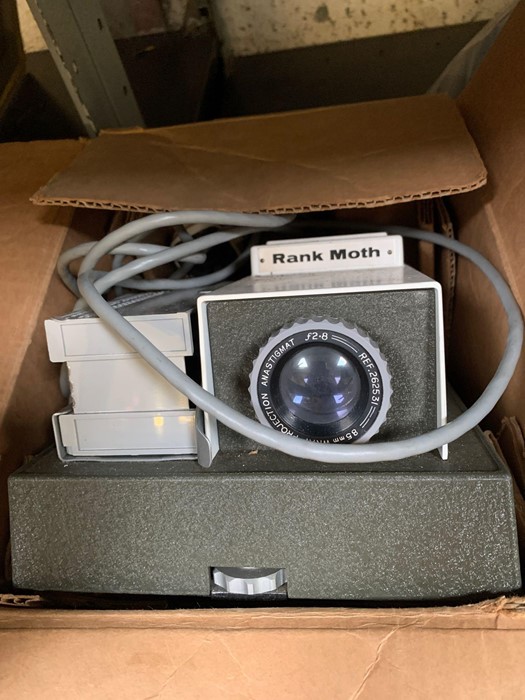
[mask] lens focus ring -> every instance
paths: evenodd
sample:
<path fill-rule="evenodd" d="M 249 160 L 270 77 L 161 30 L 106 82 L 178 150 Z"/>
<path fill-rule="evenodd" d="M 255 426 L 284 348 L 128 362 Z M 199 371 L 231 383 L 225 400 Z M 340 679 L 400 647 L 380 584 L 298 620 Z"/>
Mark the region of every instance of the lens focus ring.
<path fill-rule="evenodd" d="M 387 362 L 376 343 L 357 327 L 333 318 L 314 317 L 309 319 L 299 319 L 274 333 L 260 351 L 250 376 L 250 394 L 254 410 L 261 423 L 270 425 L 279 431 L 307 439 L 326 442 L 361 442 L 369 440 L 383 424 L 390 406 L 391 384 Z"/>

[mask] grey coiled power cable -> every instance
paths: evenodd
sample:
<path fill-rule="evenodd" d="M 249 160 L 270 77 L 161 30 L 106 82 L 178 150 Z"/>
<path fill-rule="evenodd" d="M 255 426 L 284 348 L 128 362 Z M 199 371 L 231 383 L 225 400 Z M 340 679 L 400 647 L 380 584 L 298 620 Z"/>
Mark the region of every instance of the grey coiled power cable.
<path fill-rule="evenodd" d="M 182 211 L 153 215 L 134 221 L 111 233 L 92 247 L 81 265 L 77 282 L 80 293 L 92 310 L 114 330 L 169 382 L 202 410 L 212 415 L 226 426 L 258 443 L 296 457 L 328 463 L 369 463 L 402 459 L 431 451 L 457 439 L 477 425 L 494 407 L 510 381 L 520 356 L 523 339 L 523 322 L 520 310 L 505 280 L 489 261 L 472 248 L 438 234 L 396 226 L 381 227 L 382 230 L 411 239 L 424 241 L 447 248 L 471 261 L 486 275 L 496 290 L 507 316 L 508 334 L 506 345 L 501 361 L 493 377 L 477 401 L 459 417 L 444 426 L 413 438 L 389 442 L 342 445 L 320 444 L 283 434 L 236 411 L 205 390 L 179 369 L 123 317 L 102 297 L 95 284 L 95 266 L 105 254 L 143 232 L 167 226 L 194 223 L 249 228 L 277 228 L 290 222 L 286 217 L 239 214 L 205 211 Z M 248 233 L 247 231 L 211 233 L 196 240 L 180 244 L 171 250 L 144 258 L 144 268 L 150 269 L 166 262 L 184 258 Z M 126 265 L 119 269 L 119 279 L 126 279 Z"/>

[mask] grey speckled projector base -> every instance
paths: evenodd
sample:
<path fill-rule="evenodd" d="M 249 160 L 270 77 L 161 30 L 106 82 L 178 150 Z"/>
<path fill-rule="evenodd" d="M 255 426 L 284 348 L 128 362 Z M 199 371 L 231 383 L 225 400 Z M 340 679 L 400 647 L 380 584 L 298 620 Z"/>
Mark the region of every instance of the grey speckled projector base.
<path fill-rule="evenodd" d="M 91 462 L 62 465 L 51 451 L 14 473 L 9 482 L 14 584 L 19 588 L 37 590 L 206 596 L 210 594 L 210 566 L 286 567 L 289 599 L 430 601 L 512 592 L 521 587 L 511 478 L 478 430 L 452 445 L 448 463 L 433 454 L 407 460 L 401 472 L 394 465 L 370 465 L 331 471 L 287 471 L 282 456 L 273 471 L 242 472 L 233 458 L 206 472 L 193 462 Z"/>

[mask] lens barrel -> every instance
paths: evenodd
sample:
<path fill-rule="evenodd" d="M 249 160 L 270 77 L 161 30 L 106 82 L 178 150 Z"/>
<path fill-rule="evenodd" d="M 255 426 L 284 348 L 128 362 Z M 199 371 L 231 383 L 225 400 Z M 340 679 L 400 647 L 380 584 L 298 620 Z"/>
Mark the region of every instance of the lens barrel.
<path fill-rule="evenodd" d="M 274 333 L 260 351 L 250 376 L 250 395 L 255 412 L 261 423 L 270 425 L 281 432 L 316 441 L 327 442 L 365 442 L 376 433 L 384 422 L 390 405 L 391 385 L 387 362 L 375 342 L 357 327 L 337 319 L 315 317 L 308 319 L 299 319 Z"/>

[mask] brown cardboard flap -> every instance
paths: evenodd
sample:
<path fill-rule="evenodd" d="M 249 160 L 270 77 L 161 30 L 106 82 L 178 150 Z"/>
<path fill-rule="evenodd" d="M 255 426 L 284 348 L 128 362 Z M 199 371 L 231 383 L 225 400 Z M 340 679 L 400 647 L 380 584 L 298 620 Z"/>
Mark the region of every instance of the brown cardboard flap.
<path fill-rule="evenodd" d="M 7 476 L 28 456 L 42 449 L 51 437 L 50 414 L 64 404 L 59 390 L 56 369 L 48 362 L 43 321 L 53 313 L 69 310 L 73 302 L 72 296 L 53 274 L 57 257 L 63 247 L 73 214 L 73 209 L 34 208 L 28 200 L 32 192 L 55 173 L 66 166 L 78 152 L 80 145 L 74 141 L 47 141 L 30 143 L 6 143 L 0 145 L 0 212 L 0 258 L 3 264 L 0 279 L 0 318 L 2 330 L 2 362 L 0 366 L 0 560 L 2 564 L 7 542 Z M 3 565 L 0 565 L 0 582 L 3 577 Z"/>
<path fill-rule="evenodd" d="M 505 417 L 502 421 L 500 430 L 497 437 L 498 442 L 515 479 L 520 489 L 522 494 L 525 493 L 525 442 L 523 433 L 520 425 L 516 417 Z"/>
<path fill-rule="evenodd" d="M 242 629 L 170 629 L 162 626 L 114 628 L 109 620 L 105 628 L 67 629 L 1 629 L 3 696 L 10 699 L 34 698 L 53 700 L 58 697 L 91 699 L 123 698 L 130 700 L 149 698 L 187 700 L 229 698 L 259 700 L 270 698 L 312 700 L 369 700 L 443 698 L 496 698 L 512 700 L 522 697 L 525 678 L 523 659 L 524 630 L 520 628 L 439 629 L 408 625 L 359 629 L 304 629 L 298 624 L 287 629 L 250 629 L 249 623 Z M 38 618 L 43 611 L 33 610 L 5 611 L 19 618 Z"/>
<path fill-rule="evenodd" d="M 34 203 L 129 210 L 142 212 L 194 209 L 283 213 L 342 208 L 375 207 L 393 203 L 460 193 L 478 188 L 486 182 L 486 171 L 477 150 L 453 101 L 441 94 L 415 97 L 147 130 L 106 132 L 86 145 L 83 151 L 69 167 L 36 193 Z"/>
<path fill-rule="evenodd" d="M 459 256 L 457 263 L 457 277 L 448 370 L 452 372 L 453 383 L 468 406 L 478 398 L 496 370 L 504 350 L 507 336 L 507 322 L 498 297 L 490 282 L 481 271 Z M 496 225 L 494 209 L 491 203 L 485 203 L 483 193 L 479 192 L 455 199 L 455 214 L 459 223 L 459 240 L 481 252 L 489 261 L 507 277 L 513 292 L 523 312 L 525 308 L 525 284 L 520 281 L 523 276 L 523 269 L 518 266 L 524 264 L 523 246 L 499 246 L 501 230 Z M 483 423 L 497 434 L 502 419 L 506 416 L 515 416 L 521 425 L 525 425 L 525 403 L 523 399 L 523 388 L 525 384 L 525 350 L 523 350 L 512 380 L 492 413 Z M 505 253 L 512 265 L 509 269 L 505 263 Z"/>
<path fill-rule="evenodd" d="M 79 150 L 79 143 L 74 141 L 36 142 L 30 145 L 14 143 L 2 144 L 0 155 L 0 208 L 3 212 L 0 233 L 3 267 L 1 280 L 0 315 L 5 332 L 2 339 L 5 362 L 0 373 L 0 419 L 4 414 L 26 350 L 30 344 L 33 328 L 54 270 L 57 255 L 62 247 L 72 215 L 72 211 L 36 210 L 29 203 L 29 197 L 36 187 L 69 163 Z M 24 246 L 19 244 L 23 238 Z"/>
<path fill-rule="evenodd" d="M 378 698 L 402 698 L 408 700 L 427 698 L 522 698 L 525 681 L 525 666 L 522 661 L 525 640 L 523 599 L 502 599 L 473 606 L 387 610 L 374 609 L 308 608 L 153 611 L 72 611 L 0 609 L 0 639 L 2 643 L 2 680 L 10 698 L 88 697 L 93 698 L 176 698 L 180 700 L 234 698 L 264 700 L 268 697 L 343 700 L 374 700 Z"/>
<path fill-rule="evenodd" d="M 489 172 L 489 183 L 480 200 L 485 206 L 493 240 L 492 245 L 497 247 L 500 260 L 499 268 L 507 278 L 523 310 L 525 306 L 525 250 L 523 235 L 525 228 L 525 179 L 524 174 L 525 152 L 525 2 L 520 2 L 480 67 L 460 97 L 458 103 L 468 126 L 478 145 Z"/>

